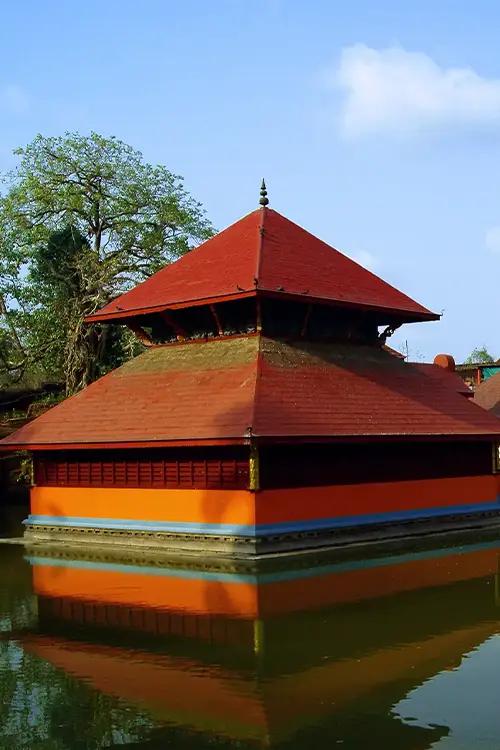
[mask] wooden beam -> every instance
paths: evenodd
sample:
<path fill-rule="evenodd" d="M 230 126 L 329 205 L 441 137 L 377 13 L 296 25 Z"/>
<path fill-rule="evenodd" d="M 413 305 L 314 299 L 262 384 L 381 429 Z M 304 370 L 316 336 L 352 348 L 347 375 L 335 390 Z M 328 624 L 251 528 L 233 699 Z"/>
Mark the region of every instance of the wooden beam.
<path fill-rule="evenodd" d="M 221 336 L 223 335 L 223 330 L 217 310 L 215 304 L 210 304 L 209 307 L 216 324 L 218 335 Z"/>
<path fill-rule="evenodd" d="M 140 325 L 133 321 L 128 321 L 126 325 L 137 337 L 143 345 L 149 347 L 155 344 L 151 337 Z"/>
<path fill-rule="evenodd" d="M 183 339 L 187 338 L 187 334 L 184 328 L 175 320 L 173 318 L 168 311 L 164 310 L 159 313 L 160 316 L 169 327 L 172 328 L 178 339 Z"/>

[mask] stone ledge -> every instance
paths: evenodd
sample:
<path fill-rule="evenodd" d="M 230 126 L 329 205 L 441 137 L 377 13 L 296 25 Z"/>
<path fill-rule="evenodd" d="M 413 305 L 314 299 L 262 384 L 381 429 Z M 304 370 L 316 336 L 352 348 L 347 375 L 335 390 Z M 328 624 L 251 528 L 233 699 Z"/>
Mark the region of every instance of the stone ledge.
<path fill-rule="evenodd" d="M 252 558 L 276 554 L 389 542 L 400 539 L 425 537 L 454 531 L 478 529 L 500 526 L 500 511 L 443 517 L 436 519 L 419 519 L 396 524 L 375 524 L 369 526 L 289 533 L 254 538 L 223 535 L 212 535 L 135 531 L 94 528 L 76 528 L 55 526 L 27 525 L 24 540 L 26 544 L 84 546 L 91 545 L 95 548 L 135 549 L 165 554 L 208 555 L 212 554 L 229 558 Z"/>

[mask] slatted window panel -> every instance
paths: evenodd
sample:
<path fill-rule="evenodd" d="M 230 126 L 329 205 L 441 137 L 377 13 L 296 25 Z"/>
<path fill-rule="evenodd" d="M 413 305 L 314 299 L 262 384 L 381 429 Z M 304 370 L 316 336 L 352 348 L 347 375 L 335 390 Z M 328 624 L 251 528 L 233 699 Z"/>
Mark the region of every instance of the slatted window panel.
<path fill-rule="evenodd" d="M 97 601 L 83 604 L 76 600 L 44 596 L 38 596 L 38 613 L 42 623 L 83 622 L 87 625 L 100 627 L 123 628 L 137 632 L 182 636 L 210 642 L 237 645 L 245 642 L 252 643 L 254 637 L 253 622 L 249 620 L 228 620 L 220 616 L 204 615 L 190 615 L 171 610 L 158 610 L 115 604 L 107 604 Z"/>
<path fill-rule="evenodd" d="M 249 479 L 248 461 L 244 459 L 190 459 L 116 460 L 69 461 L 53 457 L 35 457 L 34 465 L 35 483 L 42 486 L 122 487 L 181 488 L 247 488 Z"/>

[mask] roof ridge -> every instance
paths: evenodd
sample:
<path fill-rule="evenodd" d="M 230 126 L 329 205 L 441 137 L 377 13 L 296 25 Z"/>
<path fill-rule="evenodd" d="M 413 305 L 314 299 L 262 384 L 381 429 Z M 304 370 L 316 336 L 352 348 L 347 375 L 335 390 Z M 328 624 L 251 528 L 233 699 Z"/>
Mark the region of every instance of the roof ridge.
<path fill-rule="evenodd" d="M 264 205 L 261 209 L 261 218 L 258 230 L 259 234 L 257 250 L 256 266 L 255 277 L 255 288 L 257 289 L 259 285 L 261 265 L 262 265 L 263 248 L 265 232 L 265 222 L 267 215 L 268 210 Z"/>
<path fill-rule="evenodd" d="M 249 425 L 249 429 L 250 437 L 255 437 L 254 429 L 256 421 L 258 405 L 258 393 L 262 370 L 262 348 L 264 337 L 260 331 L 258 337 L 258 342 L 255 373 L 255 381 L 251 415 L 251 425 Z"/>

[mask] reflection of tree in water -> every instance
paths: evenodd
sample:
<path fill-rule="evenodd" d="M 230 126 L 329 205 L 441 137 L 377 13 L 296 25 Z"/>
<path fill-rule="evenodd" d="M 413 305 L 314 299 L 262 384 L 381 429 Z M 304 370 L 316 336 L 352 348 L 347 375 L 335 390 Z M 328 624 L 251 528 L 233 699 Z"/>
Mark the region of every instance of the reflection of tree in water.
<path fill-rule="evenodd" d="M 152 725 L 146 715 L 122 705 L 108 696 L 99 694 L 38 658 L 25 653 L 20 645 L 10 642 L 0 642 L 0 747 L 33 750 L 37 748 L 51 750 L 86 750 L 111 747 L 130 741 L 140 740 L 148 734 Z"/>
<path fill-rule="evenodd" d="M 16 635 L 36 627 L 36 603 L 31 591 L 31 569 L 22 559 L 22 548 L 0 548 L 0 747 L 8 750 L 97 750 L 140 740 L 148 734 L 153 724 L 146 714 L 122 704 L 116 699 L 100 694 L 62 672 L 43 660 L 24 651 L 21 642 L 15 639 Z"/>

